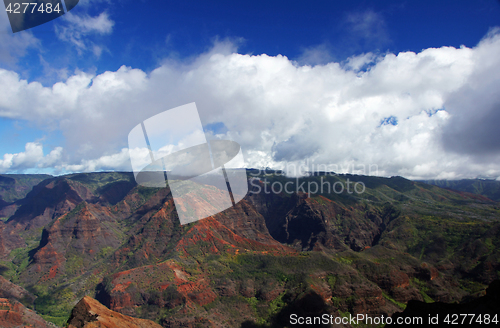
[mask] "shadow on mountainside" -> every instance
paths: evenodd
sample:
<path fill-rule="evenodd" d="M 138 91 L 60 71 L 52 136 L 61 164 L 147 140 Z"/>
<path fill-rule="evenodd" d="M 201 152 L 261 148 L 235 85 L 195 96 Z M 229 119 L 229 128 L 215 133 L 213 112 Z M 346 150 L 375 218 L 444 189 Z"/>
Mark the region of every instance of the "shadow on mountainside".
<path fill-rule="evenodd" d="M 246 321 L 242 323 L 241 328 L 263 328 L 274 327 L 272 328 L 286 327 L 290 326 L 290 317 L 293 313 L 299 317 L 319 317 L 324 314 L 333 312 L 320 295 L 310 290 L 306 295 L 292 301 L 288 305 L 284 307 L 269 320 L 269 324 L 258 324 L 251 321 Z M 312 325 L 303 324 L 299 326 L 304 327 L 329 327 L 329 325 L 318 324 Z"/>
<path fill-rule="evenodd" d="M 459 304 L 454 304 L 439 302 L 429 303 L 413 300 L 409 301 L 406 309 L 402 312 L 395 313 L 392 317 L 393 324 L 387 324 L 386 327 L 439 327 L 443 326 L 464 327 L 474 327 L 497 326 L 500 319 L 500 280 L 494 280 L 486 290 L 486 295 L 471 301 Z M 416 323 L 413 318 L 422 318 L 422 323 L 416 324 L 397 324 L 398 317 L 401 322 L 409 322 Z M 430 323 L 429 318 L 433 318 Z"/>

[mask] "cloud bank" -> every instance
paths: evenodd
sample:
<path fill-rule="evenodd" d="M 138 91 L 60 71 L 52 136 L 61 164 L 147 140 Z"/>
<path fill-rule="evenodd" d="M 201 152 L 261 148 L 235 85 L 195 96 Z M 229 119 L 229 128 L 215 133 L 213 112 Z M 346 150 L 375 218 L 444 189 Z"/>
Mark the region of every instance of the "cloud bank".
<path fill-rule="evenodd" d="M 131 170 L 127 149 L 127 135 L 134 126 L 157 113 L 195 101 L 204 125 L 218 124 L 227 128 L 220 137 L 231 139 L 241 144 L 248 167 L 280 167 L 286 162 L 334 165 L 340 171 L 351 171 L 347 168 L 377 167 L 376 174 L 387 176 L 399 175 L 411 178 L 429 178 L 500 177 L 500 135 L 494 124 L 499 120 L 500 102 L 500 33 L 494 29 L 474 48 L 460 48 L 446 47 L 425 49 L 419 53 L 407 52 L 379 55 L 368 53 L 345 61 L 313 66 L 301 65 L 283 56 L 251 55 L 237 54 L 231 43 L 220 43 L 188 64 L 168 60 L 150 73 L 128 67 L 95 76 L 79 72 L 50 87 L 23 80 L 14 71 L 0 70 L 0 89 L 9 91 L 0 94 L 0 116 L 33 121 L 41 127 L 60 129 L 65 138 L 65 143 L 53 166 L 57 172 L 107 170 Z M 25 166 L 4 164 L 10 161 L 5 155 L 1 166 L 4 172 Z"/>
<path fill-rule="evenodd" d="M 60 161 L 62 151 L 63 151 L 62 147 L 57 147 L 48 154 L 49 155 L 44 156 L 43 151 L 43 147 L 41 144 L 31 142 L 26 144 L 24 152 L 13 154 L 4 154 L 2 159 L 0 159 L 0 172 L 15 170 L 23 170 L 37 168 L 45 168 L 50 167 L 56 164 Z"/>

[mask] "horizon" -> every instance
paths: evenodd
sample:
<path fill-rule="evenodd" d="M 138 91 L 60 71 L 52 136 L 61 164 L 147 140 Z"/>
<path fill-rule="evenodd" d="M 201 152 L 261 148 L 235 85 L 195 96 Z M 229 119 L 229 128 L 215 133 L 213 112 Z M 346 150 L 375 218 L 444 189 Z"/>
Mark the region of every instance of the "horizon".
<path fill-rule="evenodd" d="M 397 175 L 391 176 L 370 175 L 353 173 L 342 173 L 330 171 L 307 171 L 306 174 L 300 176 L 288 175 L 282 172 L 278 175 L 288 178 L 305 178 L 314 176 L 310 174 L 327 174 L 331 176 L 359 176 L 381 178 L 389 179 L 394 178 L 403 178 L 410 181 L 420 182 L 431 181 L 451 181 L 470 180 L 493 181 L 500 182 L 499 178 L 496 179 L 479 177 L 471 178 L 449 179 L 410 179 L 406 177 Z M 80 172 L 62 173 L 58 175 L 51 174 L 47 173 L 0 173 L 0 176 L 19 175 L 46 175 L 54 178 L 80 174 L 110 173 L 124 173 L 133 175 L 135 173 L 132 171 L 94 171 L 92 172 Z M 245 169 L 248 175 L 248 171 L 257 170 L 262 174 L 268 170 L 273 171 L 281 171 L 276 169 L 266 168 L 237 168 L 231 170 L 236 170 Z M 275 175 L 275 172 L 271 173 L 264 173 L 267 174 Z M 247 178 L 258 177 L 249 175 Z M 168 170 L 166 173 L 168 174 Z"/>

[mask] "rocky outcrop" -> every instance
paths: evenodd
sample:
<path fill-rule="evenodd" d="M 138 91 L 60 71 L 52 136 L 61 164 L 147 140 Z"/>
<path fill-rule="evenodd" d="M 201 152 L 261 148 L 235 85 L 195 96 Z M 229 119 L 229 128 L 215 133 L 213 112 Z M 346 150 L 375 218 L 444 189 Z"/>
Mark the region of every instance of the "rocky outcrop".
<path fill-rule="evenodd" d="M 23 288 L 13 283 L 1 276 L 0 277 L 0 298 L 6 298 L 18 300 L 18 301 L 23 300 L 27 302 L 34 302 L 35 296 L 30 293 Z"/>
<path fill-rule="evenodd" d="M 70 317 L 68 321 L 68 328 L 161 328 L 161 326 L 149 320 L 135 318 L 112 311 L 94 299 L 88 296 L 86 296 L 79 301 L 73 309 Z"/>
<path fill-rule="evenodd" d="M 0 298 L 0 328 L 34 327 L 39 328 L 45 328 L 54 327 L 53 325 L 48 323 L 41 317 L 33 311 L 27 308 L 23 305 L 17 301 L 11 300 L 4 298 Z"/>

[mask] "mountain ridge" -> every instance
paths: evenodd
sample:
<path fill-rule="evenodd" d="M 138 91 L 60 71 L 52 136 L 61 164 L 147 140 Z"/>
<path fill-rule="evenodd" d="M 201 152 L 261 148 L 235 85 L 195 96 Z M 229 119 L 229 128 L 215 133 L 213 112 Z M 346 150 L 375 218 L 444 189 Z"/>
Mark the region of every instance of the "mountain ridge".
<path fill-rule="evenodd" d="M 367 312 L 389 315 L 402 309 L 409 300 L 455 302 L 477 294 L 498 277 L 500 235 L 499 204 L 485 197 L 448 190 L 399 177 L 385 178 L 352 175 L 320 176 L 293 178 L 270 174 L 250 177 L 248 195 L 235 206 L 211 217 L 183 226 L 179 222 L 169 188 L 148 188 L 135 185 L 132 173 L 113 173 L 70 174 L 40 181 L 23 199 L 16 200 L 17 210 L 6 222 L 0 222 L 1 274 L 13 283 L 25 288 L 36 300 L 26 303 L 57 324 L 63 325 L 77 302 L 85 295 L 90 295 L 112 310 L 130 316 L 151 319 L 164 326 L 205 324 L 209 326 L 239 326 L 245 323 L 264 323 L 289 305 L 299 302 L 306 296 L 321 299 L 329 313 L 338 315 Z M 305 193 L 295 191 L 300 183 L 347 183 L 347 179 L 365 183 L 365 193 Z M 263 188 L 274 183 L 288 183 L 293 192 L 265 193 Z"/>

